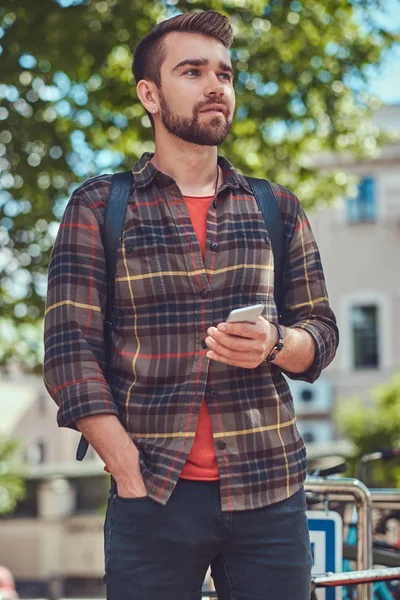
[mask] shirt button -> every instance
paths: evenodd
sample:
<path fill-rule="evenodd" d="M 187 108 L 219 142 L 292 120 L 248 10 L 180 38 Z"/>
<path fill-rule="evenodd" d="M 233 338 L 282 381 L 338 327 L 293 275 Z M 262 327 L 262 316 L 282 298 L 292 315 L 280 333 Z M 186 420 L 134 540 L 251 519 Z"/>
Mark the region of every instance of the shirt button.
<path fill-rule="evenodd" d="M 211 250 L 216 251 L 218 250 L 218 244 L 216 243 L 212 243 L 210 247 L 211 247 Z"/>
<path fill-rule="evenodd" d="M 201 297 L 205 299 L 206 298 L 207 298 L 209 294 L 208 295 L 208 291 L 204 290 L 202 290 L 201 295 Z"/>
<path fill-rule="evenodd" d="M 269 244 L 270 242 L 270 240 L 268 236 L 264 236 L 266 237 L 264 238 L 266 243 Z"/>
<path fill-rule="evenodd" d="M 205 339 L 202 341 L 202 345 L 203 349 L 207 349 L 208 347 L 206 342 Z"/>
<path fill-rule="evenodd" d="M 133 250 L 133 245 L 130 244 L 126 246 L 126 253 L 128 253 L 128 254 L 132 252 Z"/>
<path fill-rule="evenodd" d="M 223 440 L 219 440 L 217 444 L 218 448 L 222 450 L 226 448 L 227 445 L 225 441 Z"/>
<path fill-rule="evenodd" d="M 213 202 L 213 206 L 216 210 L 218 204 L 217 200 L 214 200 Z"/>
<path fill-rule="evenodd" d="M 211 391 L 211 395 L 212 397 L 216 397 L 218 394 L 217 390 L 213 389 Z"/>

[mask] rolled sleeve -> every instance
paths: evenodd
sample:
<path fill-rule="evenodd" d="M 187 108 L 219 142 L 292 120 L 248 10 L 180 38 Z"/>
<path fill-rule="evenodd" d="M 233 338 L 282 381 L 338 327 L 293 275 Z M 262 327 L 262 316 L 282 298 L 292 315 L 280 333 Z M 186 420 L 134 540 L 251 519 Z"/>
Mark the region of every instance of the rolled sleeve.
<path fill-rule="evenodd" d="M 330 364 L 335 355 L 338 342 L 338 328 L 331 323 L 326 324 L 321 321 L 310 321 L 302 323 L 291 325 L 307 331 L 313 339 L 315 346 L 315 354 L 313 362 L 307 371 L 299 374 L 285 372 L 292 380 L 300 380 L 312 383 L 318 379 L 323 369 Z"/>
<path fill-rule="evenodd" d="M 335 356 L 339 340 L 339 335 L 335 316 L 330 306 L 324 275 L 319 252 L 309 221 L 297 198 L 292 194 L 291 200 L 298 206 L 291 223 L 290 242 L 286 250 L 285 264 L 283 277 L 284 285 L 284 306 L 281 321 L 284 326 L 303 329 L 311 335 L 315 345 L 315 355 L 312 365 L 303 373 L 294 373 L 283 371 L 290 379 L 307 381 L 312 384 L 320 375 L 322 370 L 329 365 Z"/>
<path fill-rule="evenodd" d="M 57 395 L 57 404 L 60 406 L 57 414 L 57 422 L 60 427 L 67 427 L 77 429 L 75 424 L 77 420 L 98 414 L 113 414 L 118 416 L 118 410 L 114 402 L 108 387 L 105 381 L 97 380 L 92 381 L 78 382 L 63 389 Z"/>
<path fill-rule="evenodd" d="M 78 189 L 71 198 L 64 214 L 51 256 L 48 275 L 48 287 L 44 328 L 44 380 L 47 390 L 58 406 L 58 426 L 76 429 L 76 421 L 82 418 L 99 414 L 109 414 L 118 415 L 118 409 L 104 375 L 104 337 L 103 328 L 107 286 L 104 251 L 98 223 L 94 213 L 85 201 L 83 192 Z"/>

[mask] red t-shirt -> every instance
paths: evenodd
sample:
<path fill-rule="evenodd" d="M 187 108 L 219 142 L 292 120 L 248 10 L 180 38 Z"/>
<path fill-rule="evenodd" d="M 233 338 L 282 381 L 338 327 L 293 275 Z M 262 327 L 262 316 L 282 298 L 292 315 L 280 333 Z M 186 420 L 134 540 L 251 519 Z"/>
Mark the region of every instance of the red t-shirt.
<path fill-rule="evenodd" d="M 193 446 L 182 471 L 180 477 L 187 479 L 202 480 L 219 480 L 219 474 L 218 465 L 215 453 L 212 424 L 207 404 L 203 397 L 199 415 Z M 194 230 L 198 239 L 203 259 L 204 260 L 206 244 L 206 222 L 208 209 L 213 197 L 192 197 L 184 196 L 184 198 Z"/>

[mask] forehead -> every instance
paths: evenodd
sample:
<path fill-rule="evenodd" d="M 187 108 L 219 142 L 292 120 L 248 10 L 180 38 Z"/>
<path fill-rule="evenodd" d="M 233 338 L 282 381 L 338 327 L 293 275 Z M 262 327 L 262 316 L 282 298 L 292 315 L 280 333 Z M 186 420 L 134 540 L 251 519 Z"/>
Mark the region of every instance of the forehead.
<path fill-rule="evenodd" d="M 166 35 L 164 40 L 165 48 L 165 59 L 163 63 L 162 68 L 170 71 L 180 62 L 186 59 L 208 59 L 210 63 L 222 61 L 230 65 L 231 63 L 227 48 L 219 41 L 215 38 L 197 33 L 181 32 L 173 32 Z"/>

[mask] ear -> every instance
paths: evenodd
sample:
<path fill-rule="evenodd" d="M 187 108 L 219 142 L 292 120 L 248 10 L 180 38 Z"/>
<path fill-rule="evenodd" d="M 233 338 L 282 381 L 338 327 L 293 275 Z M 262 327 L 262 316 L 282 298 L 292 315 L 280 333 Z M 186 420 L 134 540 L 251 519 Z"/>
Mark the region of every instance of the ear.
<path fill-rule="evenodd" d="M 137 85 L 137 94 L 139 99 L 145 108 L 149 113 L 154 114 L 158 112 L 159 106 L 159 100 L 156 85 L 150 81 L 144 80 L 139 81 Z"/>

